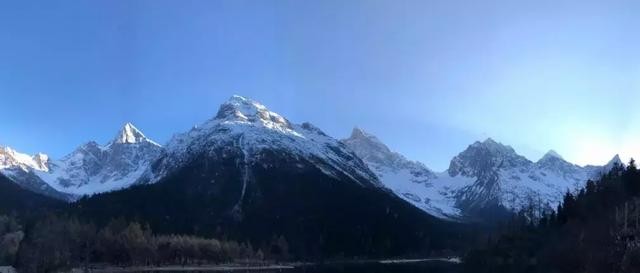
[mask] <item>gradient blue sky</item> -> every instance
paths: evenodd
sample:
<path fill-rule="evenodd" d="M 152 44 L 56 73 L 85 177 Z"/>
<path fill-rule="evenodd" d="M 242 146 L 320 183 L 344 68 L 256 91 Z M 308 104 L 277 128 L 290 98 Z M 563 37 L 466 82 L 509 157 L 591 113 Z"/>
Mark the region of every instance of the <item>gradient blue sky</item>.
<path fill-rule="evenodd" d="M 338 138 L 346 137 L 356 125 L 378 136 L 392 148 L 437 170 L 445 170 L 451 158 L 473 141 L 491 137 L 512 147 L 534 161 L 549 149 L 555 149 L 567 159 L 580 164 L 603 163 L 619 152 L 625 159 L 640 152 L 640 1 L 470 1 L 451 0 L 441 1 L 267 1 L 167 1 L 111 0 L 105 1 L 2 1 L 0 12 L 0 143 L 30 153 L 41 151 L 58 158 L 88 140 L 107 142 L 125 122 L 130 121 L 161 144 L 177 132 L 182 132 L 214 115 L 220 104 L 234 93 L 254 98 L 295 122 L 309 121 Z"/>

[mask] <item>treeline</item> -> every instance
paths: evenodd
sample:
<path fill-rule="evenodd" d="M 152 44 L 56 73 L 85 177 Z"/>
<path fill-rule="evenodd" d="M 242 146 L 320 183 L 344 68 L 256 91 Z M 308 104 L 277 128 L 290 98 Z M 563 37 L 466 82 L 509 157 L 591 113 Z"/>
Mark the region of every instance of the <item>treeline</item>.
<path fill-rule="evenodd" d="M 41 220 L 22 226 L 15 217 L 0 216 L 0 264 L 16 266 L 20 272 L 54 272 L 61 269 L 76 268 L 85 268 L 98 264 L 110 266 L 191 265 L 222 263 L 242 260 L 246 262 L 259 262 L 266 259 L 273 260 L 284 260 L 288 258 L 288 243 L 284 237 L 274 237 L 270 244 L 255 248 L 249 243 L 241 243 L 233 241 L 182 235 L 155 235 L 148 226 L 135 222 L 127 222 L 120 219 L 111 221 L 107 226 L 98 229 L 95 225 L 64 216 L 50 215 Z"/>
<path fill-rule="evenodd" d="M 20 246 L 20 242 L 24 239 L 24 233 L 21 227 L 16 220 L 12 217 L 0 216 L 0 265 L 12 264 L 15 262 L 15 258 Z"/>
<path fill-rule="evenodd" d="M 541 217 L 530 217 L 530 212 L 523 211 L 503 227 L 501 234 L 488 239 L 486 245 L 468 253 L 465 258 L 465 265 L 469 272 L 479 273 L 484 272 L 542 272 L 546 273 L 563 272 L 569 273 L 578 272 L 640 272 L 640 172 L 632 159 L 627 168 L 617 164 L 609 173 L 602 175 L 598 181 L 587 181 L 585 188 L 576 193 L 567 192 L 562 202 L 555 211 L 547 212 Z"/>

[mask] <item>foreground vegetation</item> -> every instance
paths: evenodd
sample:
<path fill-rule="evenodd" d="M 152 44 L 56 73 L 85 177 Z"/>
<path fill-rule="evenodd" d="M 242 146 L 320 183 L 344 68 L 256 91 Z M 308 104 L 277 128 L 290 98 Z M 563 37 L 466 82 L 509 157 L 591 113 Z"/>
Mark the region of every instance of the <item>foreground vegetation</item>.
<path fill-rule="evenodd" d="M 585 188 L 576 193 L 567 193 L 556 211 L 543 213 L 543 217 L 535 217 L 540 212 L 524 210 L 507 225 L 503 228 L 501 235 L 488 238 L 486 246 L 470 252 L 465 259 L 465 264 L 469 272 L 479 273 L 516 272 L 572 273 L 585 272 L 640 272 L 640 173 L 633 159 L 627 167 L 615 166 L 610 173 L 604 175 L 597 181 L 588 181 Z"/>
<path fill-rule="evenodd" d="M 0 264 L 14 265 L 22 272 L 49 272 L 76 267 L 87 267 L 92 264 L 102 264 L 124 266 L 196 265 L 222 263 L 243 260 L 261 261 L 265 259 L 274 260 L 284 260 L 288 258 L 288 244 L 284 237 L 274 237 L 271 244 L 254 248 L 250 243 L 241 243 L 233 241 L 182 235 L 154 235 L 150 227 L 134 222 L 127 223 L 123 220 L 114 220 L 105 227 L 98 229 L 93 225 L 70 217 L 62 217 L 51 214 L 40 220 L 24 226 L 14 217 L 0 216 Z"/>

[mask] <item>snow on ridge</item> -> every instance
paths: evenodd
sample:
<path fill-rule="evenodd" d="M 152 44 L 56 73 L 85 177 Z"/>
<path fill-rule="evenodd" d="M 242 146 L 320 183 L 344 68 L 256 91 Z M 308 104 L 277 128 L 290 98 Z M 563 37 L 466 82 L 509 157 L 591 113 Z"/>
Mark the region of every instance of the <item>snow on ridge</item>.
<path fill-rule="evenodd" d="M 554 150 L 552 149 L 543 155 L 543 156 L 540 160 L 546 159 L 549 158 L 556 158 L 564 160 L 564 158 Z"/>
<path fill-rule="evenodd" d="M 357 127 L 354 128 L 350 137 L 341 141 L 358 155 L 378 177 L 382 184 L 399 197 L 428 213 L 439 218 L 454 220 L 460 218 L 461 212 L 455 205 L 454 192 L 457 188 L 470 184 L 473 180 L 463 177 L 445 177 L 432 171 L 420 162 L 408 160 L 402 155 L 392 151 L 376 137 Z"/>
<path fill-rule="evenodd" d="M 0 171 L 9 172 L 8 166 L 18 167 L 36 174 L 49 185 L 60 192 L 81 195 L 85 195 L 125 188 L 145 177 L 155 182 L 175 167 L 188 161 L 192 155 L 235 142 L 247 157 L 263 149 L 275 149 L 286 150 L 315 164 L 322 171 L 331 176 L 347 176 L 360 183 L 367 180 L 377 186 L 384 186 L 401 198 L 432 215 L 447 219 L 456 219 L 463 213 L 458 206 L 460 196 L 477 196 L 492 183 L 499 183 L 497 195 L 505 206 L 514 209 L 522 208 L 529 200 L 538 199 L 551 205 L 556 204 L 567 190 L 574 191 L 595 175 L 611 168 L 612 164 L 622 162 L 617 155 L 605 166 L 589 166 L 581 167 L 567 162 L 552 150 L 535 163 L 516 153 L 514 149 L 489 138 L 481 142 L 476 142 L 452 159 L 448 171 L 435 173 L 420 162 L 409 160 L 402 155 L 391 150 L 375 136 L 355 127 L 349 139 L 338 141 L 309 123 L 295 124 L 260 103 L 241 96 L 233 96 L 222 104 L 214 117 L 184 133 L 175 135 L 164 148 L 149 139 L 131 123 L 126 123 L 113 140 L 104 146 L 94 142 L 88 142 L 60 160 L 50 160 L 44 153 L 33 156 L 18 153 L 10 148 L 0 148 Z M 150 165 L 160 157 L 163 164 L 159 170 L 151 170 Z"/>
<path fill-rule="evenodd" d="M 107 147 L 113 143 L 124 144 L 134 144 L 142 142 L 147 142 L 157 146 L 161 146 L 161 145 L 148 138 L 137 128 L 130 122 L 127 122 L 112 141 L 108 144 L 104 146 Z"/>
<path fill-rule="evenodd" d="M 20 168 L 24 170 L 32 169 L 40 171 L 48 171 L 48 163 L 49 159 L 47 155 L 42 153 L 37 154 L 32 156 L 26 154 L 20 153 L 10 147 L 6 146 L 0 146 L 0 169 L 16 168 L 14 167 Z"/>
<path fill-rule="evenodd" d="M 508 146 L 496 149 L 495 141 L 488 146 L 471 145 L 452 160 L 451 166 L 448 171 L 451 176 L 456 176 L 460 175 L 476 179 L 473 185 L 460 189 L 460 194 L 463 199 L 470 197 L 488 200 L 496 196 L 500 203 L 506 207 L 515 211 L 531 205 L 538 206 L 544 209 L 554 209 L 561 201 L 563 196 L 567 191 L 576 192 L 583 188 L 588 180 L 597 178 L 598 174 L 611 170 L 611 166 L 587 166 L 583 167 L 568 162 L 552 150 L 535 163 L 518 154 Z M 611 162 L 621 162 L 614 157 Z"/>
<path fill-rule="evenodd" d="M 242 96 L 234 95 L 226 102 L 221 105 L 214 119 L 207 122 L 203 125 L 204 128 L 215 126 L 220 123 L 243 124 L 251 124 L 251 125 L 264 127 L 300 137 L 302 137 L 302 135 L 296 132 L 290 122 L 285 118 L 279 114 L 268 110 L 267 107 L 260 103 Z"/>
<path fill-rule="evenodd" d="M 597 174 L 608 171 L 612 164 L 621 162 L 616 156 L 605 166 L 591 166 L 581 167 L 566 161 L 556 153 L 552 151 L 535 163 L 520 155 L 511 147 L 500 143 L 490 138 L 475 142 L 452 159 L 449 169 L 423 180 L 419 179 L 420 173 L 416 171 L 418 165 L 412 165 L 409 160 L 391 150 L 374 136 L 356 127 L 352 133 L 351 137 L 342 141 L 361 157 L 376 174 L 383 184 L 400 197 L 429 213 L 440 218 L 455 219 L 462 216 L 461 205 L 469 198 L 479 198 L 479 200 L 471 200 L 471 204 L 481 204 L 496 197 L 502 205 L 513 210 L 518 210 L 535 203 L 546 208 L 555 208 L 567 191 L 575 192 L 584 186 L 587 180 L 595 178 Z"/>
<path fill-rule="evenodd" d="M 188 161 L 194 154 L 227 145 L 237 139 L 242 139 L 243 150 L 251 156 L 263 149 L 285 150 L 307 159 L 328 175 L 335 176 L 347 176 L 359 183 L 372 183 L 376 186 L 380 186 L 376 177 L 357 156 L 337 140 L 327 135 L 319 129 L 309 123 L 294 124 L 279 114 L 271 111 L 265 106 L 260 103 L 241 96 L 234 96 L 221 105 L 215 117 L 206 121 L 201 126 L 196 126 L 186 133 L 174 135 L 165 147 L 167 160 L 163 160 L 164 166 L 147 174 L 151 183 L 156 182 L 173 169 Z M 248 152 L 246 147 L 252 147 Z"/>
<path fill-rule="evenodd" d="M 18 153 L 10 148 L 0 148 L 0 168 L 15 181 L 20 185 L 21 176 L 31 173 L 41 180 L 44 186 L 48 186 L 59 192 L 74 195 L 87 195 L 124 188 L 135 182 L 138 178 L 158 156 L 162 148 L 156 143 L 148 138 L 131 123 L 126 123 L 113 140 L 104 145 L 91 141 L 80 146 L 72 152 L 58 160 L 52 160 L 43 154 L 31 156 Z"/>

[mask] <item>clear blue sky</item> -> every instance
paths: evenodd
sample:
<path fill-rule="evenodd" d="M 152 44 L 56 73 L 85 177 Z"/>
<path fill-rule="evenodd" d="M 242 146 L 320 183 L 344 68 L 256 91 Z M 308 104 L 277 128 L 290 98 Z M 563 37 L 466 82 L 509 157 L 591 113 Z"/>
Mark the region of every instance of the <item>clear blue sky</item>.
<path fill-rule="evenodd" d="M 392 148 L 437 170 L 446 169 L 450 158 L 474 141 L 490 137 L 511 145 L 522 154 L 535 161 L 551 147 L 575 163 L 602 163 L 618 152 L 624 157 L 640 154 L 640 1 L 510 1 L 435 0 L 431 1 L 267 1 L 167 1 L 111 0 L 105 1 L 3 1 L 0 10 L 0 143 L 30 153 L 41 151 L 58 158 L 88 140 L 109 141 L 124 122 L 131 121 L 152 138 L 163 144 L 175 132 L 182 132 L 214 115 L 219 105 L 234 93 L 252 97 L 295 122 L 309 121 L 338 138 L 346 137 L 356 125 L 377 135 Z"/>

